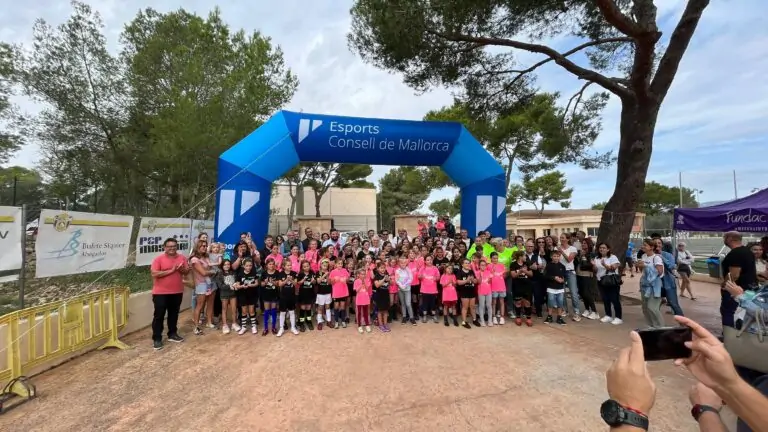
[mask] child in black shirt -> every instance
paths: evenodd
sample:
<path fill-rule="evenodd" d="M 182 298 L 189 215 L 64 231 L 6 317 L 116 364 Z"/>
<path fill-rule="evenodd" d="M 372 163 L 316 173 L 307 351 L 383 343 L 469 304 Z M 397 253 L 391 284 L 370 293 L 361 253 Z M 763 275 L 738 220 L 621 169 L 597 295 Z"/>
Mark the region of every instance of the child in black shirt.
<path fill-rule="evenodd" d="M 566 324 L 562 316 L 565 299 L 564 300 L 566 270 L 564 265 L 560 262 L 561 252 L 557 249 L 551 250 L 551 261 L 547 263 L 544 276 L 547 289 L 548 307 L 548 315 L 545 321 L 548 324 L 553 322 L 553 313 L 557 316 L 557 324 L 564 325 Z"/>
<path fill-rule="evenodd" d="M 300 307 L 299 316 L 299 331 L 305 332 L 305 325 L 310 330 L 314 329 L 312 321 L 311 309 L 316 300 L 316 274 L 312 272 L 310 262 L 306 261 L 302 261 L 301 266 L 301 271 L 298 276 L 299 291 L 298 302 Z"/>
<path fill-rule="evenodd" d="M 296 317 L 295 313 L 297 292 L 300 289 L 297 282 L 298 278 L 297 273 L 292 271 L 292 265 L 291 261 L 287 259 L 283 261 L 283 270 L 278 277 L 278 282 L 280 286 L 279 302 L 280 320 L 280 324 L 277 336 L 281 337 L 287 325 L 286 320 L 286 313 L 289 317 L 290 321 L 290 331 L 297 336 L 299 332 L 296 327 Z"/>
<path fill-rule="evenodd" d="M 241 309 L 241 323 L 237 333 L 241 335 L 245 333 L 250 322 L 251 329 L 253 334 L 258 333 L 256 317 L 255 306 L 258 302 L 259 297 L 258 284 L 258 276 L 254 269 L 253 262 L 249 259 L 244 259 L 241 266 L 238 270 L 233 287 L 236 293 L 237 301 Z"/>

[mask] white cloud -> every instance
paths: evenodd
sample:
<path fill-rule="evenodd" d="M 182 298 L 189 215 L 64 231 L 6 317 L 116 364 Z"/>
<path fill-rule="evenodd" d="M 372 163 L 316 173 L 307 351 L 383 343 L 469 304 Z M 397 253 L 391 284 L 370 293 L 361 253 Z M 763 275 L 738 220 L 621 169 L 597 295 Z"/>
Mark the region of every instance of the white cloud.
<path fill-rule="evenodd" d="M 713 1 L 706 12 L 660 115 L 649 179 L 668 184 L 677 184 L 677 171 L 683 170 L 685 186 L 705 190 L 702 200 L 729 199 L 732 195 L 731 171 L 737 169 L 739 189 L 746 191 L 754 187 L 768 186 L 762 163 L 768 144 L 768 123 L 761 118 L 768 109 L 768 84 L 763 75 L 768 69 L 768 29 L 762 20 L 768 11 L 768 3 L 761 0 Z M 230 26 L 269 35 L 284 50 L 286 61 L 300 79 L 299 90 L 288 108 L 310 112 L 389 118 L 420 119 L 426 112 L 452 102 L 450 92 L 441 88 L 420 96 L 402 83 L 402 77 L 366 65 L 348 49 L 346 39 L 351 1 L 321 2 L 286 0 L 279 2 L 247 2 L 243 0 L 220 0 L 218 4 L 224 19 Z M 34 2 L 16 2 L 5 6 L 0 21 L 0 39 L 11 42 L 29 44 L 34 20 L 41 17 L 55 25 L 65 20 L 70 11 L 69 0 L 41 0 Z M 119 32 L 140 8 L 151 7 L 163 11 L 182 8 L 206 15 L 213 5 L 205 0 L 113 1 L 92 2 L 104 17 L 110 46 L 117 50 Z M 574 190 L 574 206 L 585 207 L 610 197 L 615 181 L 615 168 L 599 172 L 584 172 L 573 167 L 563 167 Z M 543 90 L 562 92 L 565 97 L 577 89 L 581 82 L 553 64 L 540 68 L 538 81 Z M 620 105 L 614 98 L 603 114 L 603 131 L 596 144 L 601 150 L 617 148 Z M 657 1 L 660 21 L 665 35 L 669 35 L 686 2 L 682 0 Z M 19 153 L 13 162 L 25 165 L 34 165 L 39 158 L 36 148 L 29 146 Z M 428 201 L 454 196 L 455 190 L 433 191 Z M 522 64 L 535 63 L 537 56 L 521 53 L 518 58 Z M 371 181 L 377 181 L 389 168 L 376 166 Z M 561 49 L 566 49 L 569 39 L 559 38 L 549 42 Z M 39 108 L 23 100 L 24 109 L 33 110 Z"/>

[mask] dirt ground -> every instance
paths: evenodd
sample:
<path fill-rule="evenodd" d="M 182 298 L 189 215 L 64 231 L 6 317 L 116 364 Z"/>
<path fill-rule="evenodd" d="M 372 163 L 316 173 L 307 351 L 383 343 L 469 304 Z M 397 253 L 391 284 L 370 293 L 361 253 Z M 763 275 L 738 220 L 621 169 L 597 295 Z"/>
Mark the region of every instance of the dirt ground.
<path fill-rule="evenodd" d="M 92 352 L 32 379 L 40 396 L 0 416 L 0 431 L 244 431 L 267 430 L 314 431 L 402 431 L 406 430 L 479 431 L 594 431 L 606 429 L 599 416 L 599 404 L 607 398 L 603 374 L 632 329 L 643 324 L 638 304 L 625 306 L 625 324 L 619 327 L 588 320 L 558 328 L 537 321 L 532 329 L 508 324 L 502 327 L 465 329 L 428 323 L 415 326 L 395 324 L 391 333 L 358 334 L 353 325 L 346 329 L 316 331 L 281 337 L 212 333 L 193 337 L 187 313 L 183 317 L 182 333 L 188 338 L 183 344 L 166 344 L 164 351 L 152 351 L 148 329 L 123 338 L 135 348 L 127 351 Z M 692 381 L 687 372 L 665 361 L 649 366 L 658 386 L 657 400 L 651 416 L 652 431 L 698 431 L 690 415 L 687 393 Z M 687 314 L 703 321 L 717 321 L 716 286 L 696 283 L 700 300 L 681 299 Z M 624 286 L 629 294 L 636 278 Z"/>

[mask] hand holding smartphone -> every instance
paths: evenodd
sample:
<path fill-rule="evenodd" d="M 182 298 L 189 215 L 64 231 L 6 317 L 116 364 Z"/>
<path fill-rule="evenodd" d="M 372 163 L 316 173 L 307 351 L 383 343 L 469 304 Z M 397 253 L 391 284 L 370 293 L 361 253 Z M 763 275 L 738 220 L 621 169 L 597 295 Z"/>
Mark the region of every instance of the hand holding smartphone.
<path fill-rule="evenodd" d="M 692 355 L 691 349 L 685 346 L 685 342 L 692 342 L 692 330 L 688 327 L 663 327 L 660 328 L 637 330 L 643 344 L 644 356 L 646 361 L 660 361 L 665 360 L 687 358 Z"/>

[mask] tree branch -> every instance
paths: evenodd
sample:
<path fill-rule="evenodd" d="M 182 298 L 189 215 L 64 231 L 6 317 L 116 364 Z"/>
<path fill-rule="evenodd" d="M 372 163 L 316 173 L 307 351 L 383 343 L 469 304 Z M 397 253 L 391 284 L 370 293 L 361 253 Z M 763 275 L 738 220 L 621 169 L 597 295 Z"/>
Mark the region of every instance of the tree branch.
<path fill-rule="evenodd" d="M 689 1 L 681 17 L 671 36 L 668 46 L 660 62 L 650 87 L 651 93 L 660 101 L 664 99 L 678 70 L 682 58 L 687 49 L 705 8 L 710 4 L 709 0 L 689 0 Z"/>
<path fill-rule="evenodd" d="M 426 30 L 429 33 L 450 41 L 474 43 L 484 46 L 503 46 L 546 55 L 554 62 L 581 79 L 592 81 L 608 90 L 621 98 L 628 98 L 633 96 L 632 92 L 611 79 L 595 71 L 582 67 L 567 59 L 565 55 L 547 46 L 543 45 L 523 42 L 504 38 L 490 37 L 482 37 L 459 34 L 448 34 Z"/>
<path fill-rule="evenodd" d="M 621 32 L 621 33 L 631 37 L 636 37 L 644 31 L 629 17 L 623 13 L 614 0 L 595 0 L 596 5 L 597 5 L 606 21 L 612 26 Z"/>
<path fill-rule="evenodd" d="M 572 96 L 569 100 L 567 104 L 563 113 L 562 123 L 562 127 L 566 126 L 565 125 L 566 119 L 572 103 L 573 103 L 573 108 L 574 116 L 578 105 L 582 99 L 585 90 L 594 82 L 588 81 L 581 87 L 581 89 Z"/>

